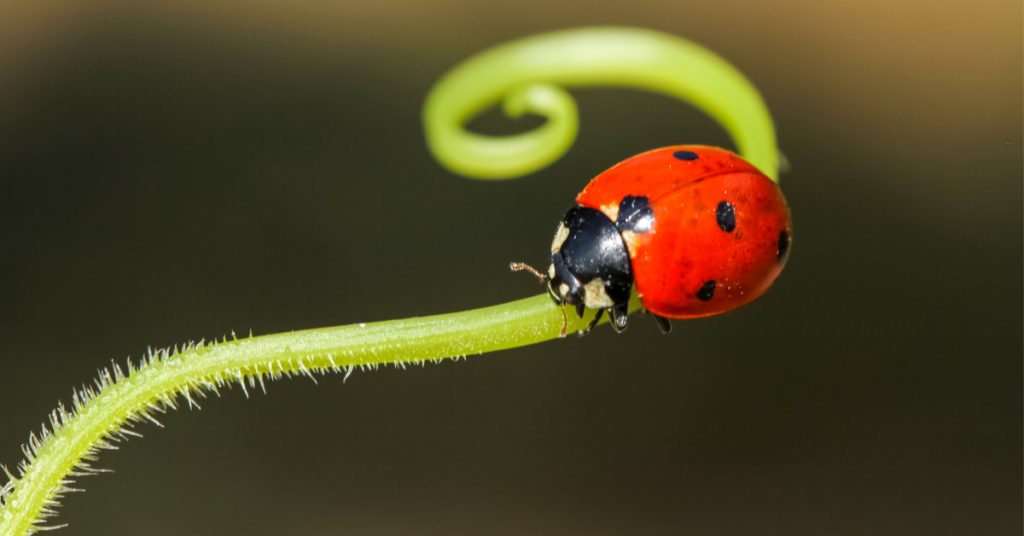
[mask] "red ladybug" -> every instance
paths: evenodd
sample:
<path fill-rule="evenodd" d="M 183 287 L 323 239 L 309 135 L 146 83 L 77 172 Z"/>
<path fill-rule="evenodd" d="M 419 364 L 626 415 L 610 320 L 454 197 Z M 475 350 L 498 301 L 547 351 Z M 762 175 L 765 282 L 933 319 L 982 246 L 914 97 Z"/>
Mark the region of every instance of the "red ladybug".
<path fill-rule="evenodd" d="M 779 274 L 787 258 L 791 236 L 790 211 L 778 186 L 745 160 L 725 149 L 703 146 L 672 146 L 638 154 L 597 175 L 577 197 L 578 206 L 568 209 L 559 224 L 551 247 L 551 263 L 545 275 L 521 263 L 512 263 L 513 270 L 529 270 L 546 282 L 550 294 L 559 305 L 573 305 L 581 318 L 586 307 L 599 310 L 586 333 L 607 310 L 616 333 L 626 329 L 628 303 L 632 286 L 663 332 L 670 330 L 668 319 L 702 317 L 726 312 L 752 301 L 764 293 Z"/>

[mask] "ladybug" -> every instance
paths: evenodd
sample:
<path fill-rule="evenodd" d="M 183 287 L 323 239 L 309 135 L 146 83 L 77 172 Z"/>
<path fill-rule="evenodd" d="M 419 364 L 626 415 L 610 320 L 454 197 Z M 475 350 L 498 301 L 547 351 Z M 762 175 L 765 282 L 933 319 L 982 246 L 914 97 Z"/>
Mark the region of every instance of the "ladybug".
<path fill-rule="evenodd" d="M 581 319 L 586 307 L 598 312 L 581 335 L 591 330 L 606 311 L 616 332 L 626 329 L 630 294 L 634 283 L 639 299 L 664 333 L 670 331 L 669 319 L 704 317 L 730 311 L 761 296 L 780 273 L 786 261 L 792 235 L 789 208 L 778 186 L 752 165 L 728 150 L 705 146 L 683 145 L 656 149 L 629 158 L 596 176 L 576 198 L 578 204 L 567 211 L 559 223 L 550 249 L 550 265 L 544 274 L 523 263 L 511 263 L 512 271 L 527 270 L 546 283 L 552 299 L 563 308 L 563 337 L 566 330 L 564 306 L 574 306 Z"/>

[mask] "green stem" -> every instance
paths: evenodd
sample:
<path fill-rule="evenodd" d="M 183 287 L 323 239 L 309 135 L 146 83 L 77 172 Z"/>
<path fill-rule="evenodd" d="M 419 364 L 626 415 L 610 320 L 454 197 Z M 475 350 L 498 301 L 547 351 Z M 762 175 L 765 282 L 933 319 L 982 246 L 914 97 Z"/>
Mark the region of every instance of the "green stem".
<path fill-rule="evenodd" d="M 693 42 L 654 31 L 634 28 L 600 27 L 561 31 L 520 39 L 478 54 L 450 71 L 432 90 L 424 107 L 424 121 L 428 143 L 436 158 L 453 171 L 477 178 L 496 179 L 510 178 L 533 172 L 557 160 L 570 148 L 578 129 L 577 111 L 573 99 L 561 87 L 617 86 L 663 93 L 693 104 L 724 126 L 745 158 L 774 180 L 778 178 L 779 158 L 773 124 L 765 103 L 753 85 L 741 73 L 721 57 Z M 535 130 L 514 136 L 492 137 L 464 131 L 465 121 L 501 101 L 510 117 L 531 113 L 546 117 L 546 123 Z"/>
<path fill-rule="evenodd" d="M 199 395 L 236 382 L 247 392 L 283 375 L 349 372 L 354 368 L 387 364 L 406 365 L 518 347 L 557 338 L 562 328 L 563 313 L 546 294 L 531 298 L 465 312 L 349 326 L 322 328 L 229 341 L 158 354 L 123 372 L 116 365 L 102 374 L 96 390 L 88 389 L 75 394 L 71 411 L 59 406 L 39 437 L 31 435 L 19 475 L 0 487 L 0 536 L 22 535 L 42 528 L 41 521 L 52 515 L 57 502 L 74 476 L 95 472 L 90 465 L 99 450 L 130 434 L 127 424 L 153 419 L 152 414 L 174 407 L 182 400 L 194 405 Z M 429 144 L 440 162 L 454 170 L 480 178 L 504 178 L 542 168 L 567 150 L 576 134 L 576 106 L 565 91 L 549 83 L 573 86 L 615 85 L 660 91 L 694 103 L 724 125 L 746 158 L 776 178 L 777 154 L 771 120 L 761 98 L 747 80 L 729 64 L 696 44 L 647 30 L 619 28 L 591 28 L 558 32 L 521 40 L 482 53 L 453 70 L 430 92 L 423 115 Z M 540 113 L 548 122 L 534 131 L 501 139 L 465 132 L 463 126 L 469 118 L 504 98 L 507 111 Z M 580 330 L 593 313 L 581 320 L 569 314 L 569 332 Z M 634 296 L 630 310 L 640 308 Z"/>
<path fill-rule="evenodd" d="M 56 426 L 49 438 L 38 448 L 0 516 L 0 535 L 22 534 L 29 530 L 38 511 L 62 488 L 69 472 L 84 458 L 92 457 L 98 442 L 112 435 L 139 413 L 162 409 L 179 396 L 192 401 L 207 390 L 236 382 L 246 390 L 255 388 L 265 380 L 296 373 L 347 372 L 356 367 L 391 363 L 406 364 L 471 355 L 530 344 L 558 337 L 563 317 L 546 295 L 465 312 L 374 323 L 315 329 L 235 340 L 195 348 L 153 360 L 127 376 L 106 385 L 100 392 L 81 404 L 74 417 Z M 573 318 L 572 329 L 579 329 L 582 321 Z"/>

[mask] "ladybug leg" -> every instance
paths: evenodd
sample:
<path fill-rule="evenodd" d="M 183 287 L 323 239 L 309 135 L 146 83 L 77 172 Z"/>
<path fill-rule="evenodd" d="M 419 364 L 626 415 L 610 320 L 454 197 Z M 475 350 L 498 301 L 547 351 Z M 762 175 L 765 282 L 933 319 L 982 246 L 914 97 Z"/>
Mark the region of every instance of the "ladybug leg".
<path fill-rule="evenodd" d="M 666 334 L 670 333 L 671 329 L 671 324 L 668 318 L 663 317 L 650 312 L 650 315 L 654 320 L 662 334 Z"/>
<path fill-rule="evenodd" d="M 628 303 L 617 304 L 607 309 L 611 318 L 611 324 L 613 329 L 616 333 L 620 333 L 626 329 L 628 317 Z"/>
<path fill-rule="evenodd" d="M 592 331 L 597 324 L 603 316 L 604 310 L 602 309 L 598 309 L 594 317 L 588 324 L 586 328 L 577 332 L 578 335 L 582 337 Z"/>
<path fill-rule="evenodd" d="M 560 305 L 560 309 L 562 316 L 563 321 L 559 337 L 564 339 L 567 335 L 567 316 L 565 310 L 565 304 L 563 301 Z"/>

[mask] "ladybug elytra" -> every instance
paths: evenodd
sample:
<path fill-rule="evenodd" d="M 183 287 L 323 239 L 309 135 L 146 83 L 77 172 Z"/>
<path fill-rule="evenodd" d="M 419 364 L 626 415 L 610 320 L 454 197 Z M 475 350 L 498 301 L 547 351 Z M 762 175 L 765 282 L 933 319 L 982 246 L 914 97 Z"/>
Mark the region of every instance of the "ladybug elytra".
<path fill-rule="evenodd" d="M 746 161 L 728 150 L 705 146 L 672 146 L 642 153 L 617 164 L 595 177 L 576 198 L 578 205 L 569 209 L 559 223 L 550 250 L 550 266 L 543 274 L 522 263 L 512 263 L 512 270 L 529 270 L 547 283 L 549 293 L 558 305 L 574 307 L 581 318 L 586 307 L 598 312 L 583 333 L 589 331 L 606 311 L 616 332 L 626 329 L 629 297 L 634 283 L 641 302 L 665 333 L 671 328 L 668 319 L 701 317 L 723 313 L 750 302 L 766 292 L 785 264 L 792 235 L 790 215 L 786 201 L 776 184 Z"/>

